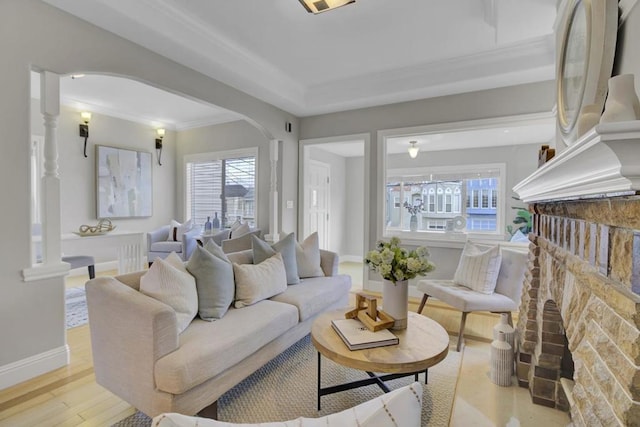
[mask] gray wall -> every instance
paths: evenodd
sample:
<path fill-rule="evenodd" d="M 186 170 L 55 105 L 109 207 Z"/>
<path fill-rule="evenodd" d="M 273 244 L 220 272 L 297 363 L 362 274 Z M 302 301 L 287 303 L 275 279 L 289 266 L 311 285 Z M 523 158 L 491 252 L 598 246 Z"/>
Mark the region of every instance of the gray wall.
<path fill-rule="evenodd" d="M 185 186 L 184 155 L 213 152 L 255 147 L 259 148 L 258 161 L 258 225 L 265 233 L 268 229 L 270 177 L 269 141 L 252 125 L 245 121 L 236 121 L 234 122 L 182 131 L 177 134 L 176 165 L 177 174 L 176 181 L 176 199 L 181 213 L 184 212 Z"/>
<path fill-rule="evenodd" d="M 350 157 L 346 159 L 346 186 L 348 194 L 346 202 L 344 243 L 343 254 L 352 257 L 363 259 L 364 253 L 364 157 Z"/>
<path fill-rule="evenodd" d="M 128 77 L 237 112 L 250 119 L 265 134 L 265 138 L 283 140 L 282 162 L 288 166 L 281 169 L 280 194 L 282 200 L 297 200 L 297 163 L 298 119 L 290 114 L 170 60 L 36 0 L 5 0 L 0 3 L 0 50 L 3 56 L 0 66 L 3 86 L 0 102 L 0 128 L 3 134 L 0 162 L 0 198 L 4 201 L 1 219 L 5 225 L 0 263 L 0 338 L 0 367 L 62 347 L 65 341 L 63 298 L 64 283 L 61 277 L 25 283 L 20 272 L 30 265 L 30 186 L 28 177 L 30 165 L 30 70 L 34 68 L 65 74 L 81 72 L 110 74 Z M 280 209 L 283 228 L 296 229 L 296 216 L 294 210 Z M 102 133 L 97 116 L 93 121 L 91 142 L 112 139 L 108 133 Z M 85 202 L 85 212 L 63 226 L 69 228 L 86 216 L 92 202 Z M 288 121 L 293 123 L 293 133 L 286 133 L 283 124 Z M 74 150 L 79 150 L 78 137 L 71 141 Z M 146 135 L 142 144 L 152 144 Z M 79 173 L 92 175 L 88 168 Z M 171 154 L 170 148 L 167 152 L 167 162 Z M 175 198 L 168 201 L 175 206 Z"/>
<path fill-rule="evenodd" d="M 537 83 L 422 100 L 303 118 L 300 131 L 301 139 L 319 138 L 370 132 L 372 141 L 378 141 L 377 132 L 381 130 L 517 115 L 552 111 L 555 87 L 553 82 Z M 369 246 L 368 250 L 373 248 L 377 239 L 378 214 L 377 210 L 379 194 L 376 185 L 380 172 L 378 168 L 378 156 L 380 156 L 380 142 L 371 145 L 371 162 L 368 166 L 370 171 L 370 198 Z M 436 271 L 430 274 L 430 277 L 450 278 L 455 270 L 460 249 L 450 248 L 431 248 L 432 258 L 437 265 Z M 431 161 L 441 165 L 456 164 L 451 162 L 471 163 L 483 157 L 492 162 L 498 162 L 489 150 L 486 154 L 472 150 L 449 152 L 434 152 Z M 518 166 L 508 168 L 508 175 L 518 170 L 522 177 L 533 171 L 533 166 L 526 169 L 518 164 L 522 160 L 517 160 Z M 537 151 L 532 154 L 525 152 L 521 155 L 525 162 L 537 162 Z M 508 158 L 510 163 L 514 160 L 507 149 L 494 150 L 502 158 Z M 509 181 L 515 183 L 518 178 L 509 176 Z"/>

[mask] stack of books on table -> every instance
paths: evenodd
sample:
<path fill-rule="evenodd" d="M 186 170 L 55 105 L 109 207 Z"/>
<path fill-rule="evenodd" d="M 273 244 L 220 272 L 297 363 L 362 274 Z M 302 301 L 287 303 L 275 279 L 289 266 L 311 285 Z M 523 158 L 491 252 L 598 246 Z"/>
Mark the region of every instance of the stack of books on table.
<path fill-rule="evenodd" d="M 395 345 L 399 343 L 399 339 L 388 330 L 384 329 L 376 332 L 371 331 L 360 321 L 356 319 L 339 319 L 337 320 L 332 320 L 332 326 L 337 333 L 342 339 L 350 350 L 358 350 L 384 346 Z"/>

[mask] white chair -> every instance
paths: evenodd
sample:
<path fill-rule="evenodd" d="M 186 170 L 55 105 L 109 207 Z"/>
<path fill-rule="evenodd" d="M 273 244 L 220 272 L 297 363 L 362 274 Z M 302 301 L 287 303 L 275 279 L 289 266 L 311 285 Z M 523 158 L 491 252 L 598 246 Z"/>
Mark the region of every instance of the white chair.
<path fill-rule="evenodd" d="M 175 252 L 183 261 L 187 261 L 197 244 L 196 238 L 200 233 L 199 228 L 195 227 L 184 234 L 181 241 L 168 241 L 170 226 L 167 225 L 147 233 L 147 249 L 148 263 L 150 264 L 158 257 L 165 259 L 171 252 Z"/>
<path fill-rule="evenodd" d="M 467 316 L 470 312 L 479 311 L 487 311 L 495 313 L 508 313 L 509 324 L 512 325 L 511 312 L 519 309 L 524 280 L 528 262 L 528 253 L 520 250 L 501 248 L 502 259 L 498 278 L 494 293 L 489 295 L 478 292 L 464 286 L 454 284 L 452 280 L 434 280 L 424 279 L 417 282 L 417 289 L 424 294 L 417 313 L 421 313 L 429 297 L 433 297 L 453 307 L 462 312 L 459 334 L 456 350 L 460 351 L 463 340 L 464 330 Z"/>

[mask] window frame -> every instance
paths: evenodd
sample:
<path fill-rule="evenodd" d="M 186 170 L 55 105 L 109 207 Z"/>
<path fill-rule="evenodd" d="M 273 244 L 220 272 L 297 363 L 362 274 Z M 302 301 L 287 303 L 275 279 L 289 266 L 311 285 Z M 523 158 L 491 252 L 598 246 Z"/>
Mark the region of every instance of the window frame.
<path fill-rule="evenodd" d="M 259 165 L 260 161 L 258 147 L 247 148 L 188 154 L 183 156 L 183 215 L 185 220 L 190 219 L 191 214 L 188 202 L 189 198 L 187 189 L 188 183 L 188 171 L 187 164 L 189 163 L 213 161 L 217 161 L 242 157 L 255 156 L 255 165 L 254 214 L 254 223 L 257 228 L 259 225 L 259 209 L 261 198 L 259 189 L 260 183 Z M 204 224 L 198 224 L 200 227 Z"/>
<path fill-rule="evenodd" d="M 498 240 L 504 240 L 505 220 L 507 204 L 507 200 L 502 200 L 501 206 L 496 207 L 496 230 L 484 232 L 476 230 L 472 232 L 459 232 L 443 229 L 421 230 L 413 232 L 408 230 L 388 230 L 384 223 L 384 214 L 378 219 L 379 235 L 384 239 L 396 236 L 404 241 L 422 243 L 426 241 L 463 241 L 467 239 Z M 505 163 L 486 163 L 482 164 L 435 166 L 426 166 L 410 168 L 394 169 L 384 169 L 382 186 L 379 190 L 382 201 L 382 212 L 386 212 L 388 208 L 385 195 L 387 187 L 387 177 L 392 176 L 403 176 L 408 177 L 412 175 L 419 176 L 444 174 L 454 170 L 462 176 L 464 180 L 469 179 L 468 175 L 477 173 L 482 174 L 492 171 L 497 171 L 498 181 L 498 194 L 505 194 L 507 176 Z M 464 215 L 466 210 L 462 205 L 462 199 L 463 190 L 460 191 L 461 204 L 460 215 Z M 481 193 L 478 198 L 481 206 Z M 436 213 L 441 213 L 436 206 Z M 491 198 L 489 193 L 489 200 L 491 204 Z M 442 195 L 444 196 L 444 189 Z"/>

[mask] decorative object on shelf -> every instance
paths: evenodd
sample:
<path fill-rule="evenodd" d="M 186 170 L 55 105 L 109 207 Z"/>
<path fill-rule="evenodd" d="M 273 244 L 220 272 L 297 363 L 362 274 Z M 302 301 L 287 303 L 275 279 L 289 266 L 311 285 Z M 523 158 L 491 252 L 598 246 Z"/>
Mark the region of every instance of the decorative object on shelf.
<path fill-rule="evenodd" d="M 500 386 L 511 386 L 514 360 L 514 355 L 512 346 L 506 341 L 505 333 L 499 332 L 498 338 L 491 342 L 491 359 L 490 378 L 493 383 Z"/>
<path fill-rule="evenodd" d="M 453 229 L 457 232 L 459 232 L 465 229 L 466 225 L 466 219 L 462 216 L 457 216 L 452 219 L 452 221 Z"/>
<path fill-rule="evenodd" d="M 374 271 L 379 273 L 383 279 L 383 310 L 395 320 L 392 329 L 406 329 L 408 313 L 408 280 L 425 274 L 434 270 L 435 266 L 428 258 L 429 254 L 427 247 L 418 247 L 414 250 L 410 250 L 400 247 L 400 238 L 392 237 L 389 242 L 378 241 L 376 250 L 369 251 L 365 258 L 365 263 Z"/>
<path fill-rule="evenodd" d="M 164 128 L 160 128 L 156 130 L 157 136 L 155 140 L 155 147 L 157 155 L 158 163 L 161 167 L 162 166 L 161 161 L 161 157 L 163 146 L 163 138 L 165 134 L 165 130 Z"/>
<path fill-rule="evenodd" d="M 634 83 L 634 78 L 633 74 L 624 74 L 610 78 L 608 84 L 609 90 L 605 106 L 605 110 L 600 119 L 600 123 L 605 123 L 636 120 L 640 119 L 640 102 L 636 93 Z"/>
<path fill-rule="evenodd" d="M 497 340 L 500 334 L 504 334 L 506 340 L 515 352 L 515 338 L 516 332 L 514 327 L 509 324 L 509 315 L 506 313 L 501 313 L 500 322 L 494 326 L 493 331 L 493 339 Z"/>
<path fill-rule="evenodd" d="M 371 296 L 360 293 L 356 293 L 356 304 L 354 309 L 345 313 L 345 318 L 350 319 L 358 318 L 369 330 L 374 332 L 391 327 L 394 323 L 394 319 L 383 311 L 377 309 L 377 301 L 376 297 Z"/>
<path fill-rule="evenodd" d="M 582 107 L 577 120 L 577 131 L 576 136 L 578 138 L 585 134 L 585 133 L 599 123 L 601 118 L 602 110 L 601 106 L 597 104 L 589 104 Z"/>
<path fill-rule="evenodd" d="M 216 212 L 214 212 L 214 217 L 212 223 L 212 227 L 215 231 L 216 230 L 220 229 L 220 221 L 218 217 L 218 213 Z"/>
<path fill-rule="evenodd" d="M 210 217 L 207 217 L 207 220 L 204 225 L 204 234 L 207 235 L 211 235 L 212 233 L 212 222 L 210 221 Z"/>
<path fill-rule="evenodd" d="M 412 205 L 405 201 L 403 205 L 408 211 L 411 216 L 410 219 L 410 231 L 417 231 L 418 227 L 418 221 L 417 214 L 421 212 L 424 205 L 421 199 L 416 199 Z"/>
<path fill-rule="evenodd" d="M 112 224 L 111 220 L 105 218 L 100 220 L 96 226 L 82 225 L 79 227 L 79 231 L 75 233 L 81 236 L 87 236 L 102 235 L 107 233 L 115 229 L 117 227 Z"/>
<path fill-rule="evenodd" d="M 542 145 L 539 151 L 538 158 L 538 167 L 542 166 L 544 164 L 550 160 L 555 156 L 555 149 L 551 148 L 548 145 L 544 144 L 546 145 Z"/>
<path fill-rule="evenodd" d="M 85 159 L 88 157 L 86 152 L 87 140 L 89 136 L 89 129 L 88 125 L 91 119 L 91 112 L 82 112 L 80 113 L 83 123 L 79 124 L 79 136 L 84 138 L 84 149 L 83 151 Z"/>
<path fill-rule="evenodd" d="M 410 146 L 408 149 L 409 156 L 412 158 L 416 158 L 419 152 L 419 148 L 420 149 L 416 144 L 417 144 L 417 141 L 411 141 L 409 142 Z"/>
<path fill-rule="evenodd" d="M 568 0 L 558 15 L 557 64 L 556 78 L 557 90 L 557 122 L 562 141 L 568 146 L 577 139 L 578 130 L 576 125 L 583 106 L 594 103 L 601 110 L 605 101 L 607 81 L 611 75 L 614 60 L 618 21 L 618 0 Z"/>

